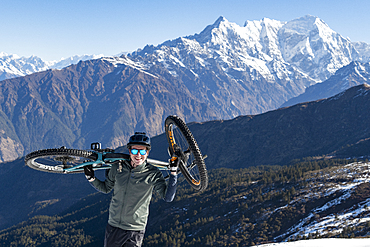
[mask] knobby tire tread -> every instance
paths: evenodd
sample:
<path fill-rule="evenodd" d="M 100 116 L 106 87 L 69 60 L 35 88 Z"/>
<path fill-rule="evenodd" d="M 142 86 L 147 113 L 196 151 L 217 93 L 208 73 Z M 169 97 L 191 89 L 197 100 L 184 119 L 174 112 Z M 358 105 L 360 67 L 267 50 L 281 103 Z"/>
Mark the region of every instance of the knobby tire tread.
<path fill-rule="evenodd" d="M 85 150 L 71 149 L 57 148 L 55 149 L 48 149 L 38 150 L 30 153 L 26 155 L 25 160 L 26 165 L 33 169 L 46 172 L 52 173 L 56 173 L 65 174 L 65 173 L 64 169 L 52 169 L 52 166 L 49 166 L 49 170 L 46 165 L 44 169 L 39 166 L 35 166 L 32 161 L 38 158 L 41 158 L 51 156 L 74 156 L 91 159 L 96 159 L 95 155 L 93 152 Z M 81 172 L 83 171 L 79 171 L 77 172 Z"/>
<path fill-rule="evenodd" d="M 203 191 L 207 188 L 208 184 L 208 176 L 204 160 L 200 150 L 196 141 L 188 127 L 182 119 L 176 116 L 168 116 L 165 122 L 165 126 L 166 136 L 170 145 L 169 135 L 170 137 L 171 125 L 175 124 L 177 126 L 187 141 L 195 159 L 200 178 L 199 184 L 195 183 L 191 175 L 186 167 L 182 166 L 179 167 L 184 176 L 187 181 L 194 189 L 199 191 Z M 175 150 L 171 150 L 173 154 Z M 171 144 L 170 147 L 171 149 Z"/>

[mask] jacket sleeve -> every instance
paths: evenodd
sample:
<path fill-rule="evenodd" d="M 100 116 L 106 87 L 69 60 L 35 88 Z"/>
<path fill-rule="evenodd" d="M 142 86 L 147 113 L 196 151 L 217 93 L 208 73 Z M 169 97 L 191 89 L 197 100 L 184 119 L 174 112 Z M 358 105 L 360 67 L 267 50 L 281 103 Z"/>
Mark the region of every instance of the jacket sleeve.
<path fill-rule="evenodd" d="M 95 178 L 95 180 L 91 182 L 91 185 L 97 190 L 104 193 L 108 193 L 112 191 L 115 183 L 116 167 L 113 165 L 111 169 L 109 171 L 106 177 L 105 181 L 100 181 L 99 179 Z"/>
<path fill-rule="evenodd" d="M 166 194 L 164 198 L 165 201 L 168 202 L 172 202 L 175 196 L 177 187 L 177 175 L 173 175 L 171 174 L 169 179 L 167 187 Z"/>
<path fill-rule="evenodd" d="M 162 172 L 158 171 L 157 174 L 157 178 L 155 183 L 154 186 L 155 191 L 157 191 L 161 198 L 165 200 L 166 202 L 170 202 L 174 199 L 176 191 L 177 183 L 177 175 L 170 175 L 168 182 L 164 179 Z"/>

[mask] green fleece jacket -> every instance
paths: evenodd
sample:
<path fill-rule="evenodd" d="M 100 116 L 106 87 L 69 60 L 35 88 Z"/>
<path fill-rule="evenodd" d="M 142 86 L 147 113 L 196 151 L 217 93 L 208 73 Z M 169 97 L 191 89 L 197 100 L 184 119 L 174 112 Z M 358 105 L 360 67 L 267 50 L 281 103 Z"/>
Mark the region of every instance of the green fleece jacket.
<path fill-rule="evenodd" d="M 156 167 L 146 162 L 136 168 L 132 168 L 128 160 L 121 163 L 117 163 L 113 164 L 104 182 L 96 179 L 91 183 L 96 189 L 104 193 L 108 193 L 113 190 L 113 195 L 110 203 L 109 212 L 109 218 L 108 223 L 112 226 L 127 230 L 139 231 L 140 230 L 145 230 L 149 213 L 149 206 L 151 199 L 153 190 L 157 191 L 162 198 L 166 196 L 167 184 L 160 170 Z"/>

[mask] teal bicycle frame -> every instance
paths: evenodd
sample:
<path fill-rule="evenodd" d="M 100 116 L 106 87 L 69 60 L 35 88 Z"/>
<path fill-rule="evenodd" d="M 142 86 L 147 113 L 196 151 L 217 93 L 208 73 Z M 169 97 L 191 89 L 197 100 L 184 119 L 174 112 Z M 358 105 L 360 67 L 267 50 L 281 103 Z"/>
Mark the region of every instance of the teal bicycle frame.
<path fill-rule="evenodd" d="M 70 173 L 79 171 L 83 171 L 84 169 L 83 167 L 88 165 L 92 165 L 94 170 L 99 170 L 110 169 L 112 165 L 112 163 L 123 160 L 128 160 L 130 155 L 122 153 L 117 153 L 101 151 L 95 151 L 94 149 L 93 153 L 97 154 L 97 159 L 94 161 L 87 161 L 78 165 L 72 166 L 74 167 L 66 168 L 64 169 L 65 173 Z M 158 169 L 163 171 L 168 170 L 169 166 L 169 163 L 149 158 L 147 158 L 147 162 L 157 167 Z"/>

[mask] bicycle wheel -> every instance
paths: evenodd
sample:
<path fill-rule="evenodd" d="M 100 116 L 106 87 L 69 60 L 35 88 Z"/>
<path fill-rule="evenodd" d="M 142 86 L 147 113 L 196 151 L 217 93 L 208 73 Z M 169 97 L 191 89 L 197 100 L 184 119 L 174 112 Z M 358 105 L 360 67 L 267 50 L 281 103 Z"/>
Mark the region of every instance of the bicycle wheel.
<path fill-rule="evenodd" d="M 169 148 L 171 156 L 180 153 L 181 161 L 179 165 L 179 169 L 183 174 L 188 183 L 195 189 L 199 191 L 205 190 L 208 185 L 208 177 L 206 167 L 201 153 L 197 143 L 191 132 L 183 120 L 177 116 L 168 116 L 165 121 L 165 130 L 167 138 L 169 144 Z"/>
<path fill-rule="evenodd" d="M 97 155 L 91 151 L 72 149 L 60 148 L 58 149 L 48 149 L 35 151 L 26 155 L 25 160 L 26 165 L 34 169 L 46 172 L 55 173 L 78 173 L 83 172 L 83 167 L 71 171 L 65 170 L 69 168 L 77 167 L 83 163 L 90 161 L 94 161 L 97 159 Z"/>

